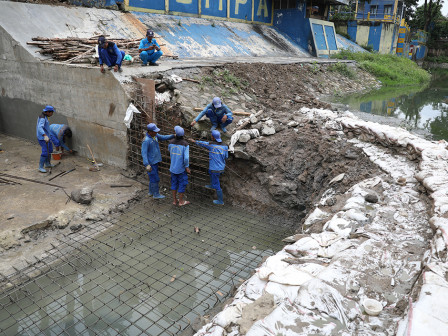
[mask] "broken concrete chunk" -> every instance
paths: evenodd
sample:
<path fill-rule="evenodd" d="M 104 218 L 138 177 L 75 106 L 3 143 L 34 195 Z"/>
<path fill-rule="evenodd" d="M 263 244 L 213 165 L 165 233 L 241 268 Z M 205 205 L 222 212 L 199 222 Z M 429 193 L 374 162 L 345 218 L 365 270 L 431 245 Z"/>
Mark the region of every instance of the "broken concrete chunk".
<path fill-rule="evenodd" d="M 252 137 L 248 134 L 241 134 L 238 140 L 241 143 L 247 143 L 251 138 Z"/>
<path fill-rule="evenodd" d="M 269 126 L 267 123 L 263 125 L 261 130 L 261 134 L 264 135 L 272 135 L 276 133 L 275 128 L 273 126 Z"/>
<path fill-rule="evenodd" d="M 84 225 L 80 224 L 77 224 L 70 226 L 70 230 L 74 232 L 79 231 L 82 227 Z"/>
<path fill-rule="evenodd" d="M 72 200 L 73 200 L 78 203 L 83 204 L 90 204 L 93 198 L 93 190 L 90 188 L 86 187 L 86 188 L 79 189 L 72 191 L 71 196 Z"/>

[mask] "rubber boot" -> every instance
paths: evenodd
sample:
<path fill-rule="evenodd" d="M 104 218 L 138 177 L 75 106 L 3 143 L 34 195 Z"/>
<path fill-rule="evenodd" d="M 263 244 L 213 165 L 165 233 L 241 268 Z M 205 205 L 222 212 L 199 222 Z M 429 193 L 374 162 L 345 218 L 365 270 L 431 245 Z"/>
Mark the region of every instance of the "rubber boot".
<path fill-rule="evenodd" d="M 225 126 L 221 126 L 221 130 L 222 130 L 224 134 L 225 132 L 226 134 L 227 130 Z"/>
<path fill-rule="evenodd" d="M 39 166 L 39 170 L 41 173 L 45 173 L 47 172 L 44 168 L 44 164 L 46 160 L 46 158 L 41 156 L 40 159 Z"/>
<path fill-rule="evenodd" d="M 45 166 L 45 168 L 52 168 L 56 165 L 51 164 L 50 157 L 49 155 L 46 159 Z"/>
<path fill-rule="evenodd" d="M 211 131 L 216 130 L 217 126 L 218 125 L 212 125 L 211 130 Z"/>
<path fill-rule="evenodd" d="M 216 191 L 218 200 L 213 200 L 213 203 L 219 205 L 224 205 L 223 198 L 223 194 L 222 190 L 217 191 L 219 190 Z"/>
<path fill-rule="evenodd" d="M 152 187 L 153 197 L 155 199 L 161 199 L 165 198 L 165 196 L 160 194 L 159 191 L 159 183 L 151 183 Z"/>
<path fill-rule="evenodd" d="M 153 196 L 152 183 L 149 184 L 149 189 L 148 196 Z"/>

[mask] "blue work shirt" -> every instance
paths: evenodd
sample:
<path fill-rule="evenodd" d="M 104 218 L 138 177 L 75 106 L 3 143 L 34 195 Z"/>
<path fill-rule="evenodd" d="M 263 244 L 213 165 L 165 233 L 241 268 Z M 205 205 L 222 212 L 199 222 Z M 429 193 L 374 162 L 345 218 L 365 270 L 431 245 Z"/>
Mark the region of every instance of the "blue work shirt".
<path fill-rule="evenodd" d="M 159 144 L 159 141 L 164 141 L 169 140 L 174 138 L 174 135 L 162 135 L 158 134 L 154 137 L 152 137 L 148 134 L 147 134 L 142 144 L 141 153 L 143 158 L 143 162 L 144 166 L 151 165 L 161 162 L 162 160 Z"/>
<path fill-rule="evenodd" d="M 51 134 L 50 129 L 50 125 L 47 116 L 42 113 L 38 118 L 37 121 L 36 132 L 38 141 L 39 140 L 44 140 L 44 135 L 47 135 L 50 139 Z"/>
<path fill-rule="evenodd" d="M 199 115 L 194 119 L 196 122 L 200 120 L 207 112 L 210 109 L 216 114 L 219 119 L 220 120 L 226 113 L 227 117 L 231 117 L 234 115 L 233 114 L 229 108 L 224 104 L 222 104 L 222 106 L 218 108 L 215 108 L 212 102 L 205 107 L 203 111 L 201 111 Z"/>
<path fill-rule="evenodd" d="M 65 131 L 70 128 L 67 125 L 63 124 L 51 124 L 49 127 L 52 138 L 54 145 L 58 147 L 62 146 L 65 150 L 70 151 L 69 147 L 65 144 L 63 140 Z"/>
<path fill-rule="evenodd" d="M 195 143 L 199 146 L 205 148 L 209 150 L 209 170 L 214 171 L 224 171 L 225 167 L 225 162 L 228 157 L 228 146 L 221 144 L 213 142 L 214 143 L 210 143 L 203 141 L 196 141 Z"/>
<path fill-rule="evenodd" d="M 182 138 L 176 138 L 171 140 L 168 146 L 170 153 L 171 162 L 170 167 L 170 172 L 174 174 L 179 174 L 184 172 L 185 168 L 189 167 L 189 145 L 187 141 Z"/>
<path fill-rule="evenodd" d="M 148 48 L 153 45 L 157 46 L 157 48 L 161 48 L 160 47 L 155 38 L 151 39 L 151 41 L 148 40 L 148 38 L 145 38 L 141 40 L 139 47 L 139 49 L 144 49 Z M 146 50 L 146 52 L 150 55 L 156 51 L 158 50 L 154 49 L 151 49 L 153 50 Z"/>
<path fill-rule="evenodd" d="M 123 56 L 121 52 L 115 43 L 109 41 L 108 44 L 107 48 L 105 49 L 110 56 L 114 58 L 116 55 L 116 59 L 115 64 L 117 65 L 121 64 Z M 106 61 L 104 60 L 103 60 L 100 52 L 98 50 L 99 60 L 99 64 L 101 65 Z"/>

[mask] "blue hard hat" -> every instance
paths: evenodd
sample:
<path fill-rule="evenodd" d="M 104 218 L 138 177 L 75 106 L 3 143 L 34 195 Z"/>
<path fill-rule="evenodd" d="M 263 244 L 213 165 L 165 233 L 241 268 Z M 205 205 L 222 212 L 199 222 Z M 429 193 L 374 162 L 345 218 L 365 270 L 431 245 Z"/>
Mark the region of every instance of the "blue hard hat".
<path fill-rule="evenodd" d="M 213 103 L 212 101 L 214 107 L 217 108 L 221 107 L 222 105 L 221 99 L 218 97 L 214 97 L 213 99 Z"/>
<path fill-rule="evenodd" d="M 107 39 L 103 36 L 100 36 L 98 39 L 98 45 L 101 47 L 105 44 L 106 40 Z"/>
<path fill-rule="evenodd" d="M 42 110 L 45 112 L 50 112 L 50 111 L 54 112 L 55 110 L 53 106 L 49 105 L 48 105 Z"/>
<path fill-rule="evenodd" d="M 174 128 L 175 132 L 176 135 L 180 137 L 180 136 L 184 136 L 184 130 L 183 128 L 179 126 L 175 126 Z"/>
<path fill-rule="evenodd" d="M 155 125 L 157 124 L 151 123 L 147 125 L 147 130 L 149 131 L 158 132 L 161 130 Z"/>
<path fill-rule="evenodd" d="M 154 32 L 152 30 L 148 29 L 146 33 L 146 36 L 152 36 L 150 37 L 154 36 Z"/>
<path fill-rule="evenodd" d="M 214 130 L 211 132 L 214 139 L 218 142 L 222 142 L 220 132 L 218 130 Z"/>

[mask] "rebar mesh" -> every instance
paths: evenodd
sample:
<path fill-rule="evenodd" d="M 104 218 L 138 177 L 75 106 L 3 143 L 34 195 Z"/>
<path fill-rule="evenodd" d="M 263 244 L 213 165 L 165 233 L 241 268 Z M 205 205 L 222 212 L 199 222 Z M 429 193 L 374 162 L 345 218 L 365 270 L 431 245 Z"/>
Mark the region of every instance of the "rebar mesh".
<path fill-rule="evenodd" d="M 280 239 L 291 232 L 289 228 L 272 224 L 252 214 L 229 207 L 201 205 L 200 199 L 185 207 L 173 207 L 168 199 L 162 202 L 148 200 L 111 220 L 112 224 L 106 229 L 100 222 L 63 241 L 50 251 L 45 259 L 38 260 L 26 270 L 19 271 L 8 280 L 11 287 L 0 295 L 0 335 L 175 335 L 186 329 L 198 315 L 202 315 L 228 297 L 232 288 L 247 278 L 264 256 L 271 255 L 282 246 Z M 194 227 L 200 227 L 200 234 L 194 233 Z"/>

